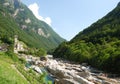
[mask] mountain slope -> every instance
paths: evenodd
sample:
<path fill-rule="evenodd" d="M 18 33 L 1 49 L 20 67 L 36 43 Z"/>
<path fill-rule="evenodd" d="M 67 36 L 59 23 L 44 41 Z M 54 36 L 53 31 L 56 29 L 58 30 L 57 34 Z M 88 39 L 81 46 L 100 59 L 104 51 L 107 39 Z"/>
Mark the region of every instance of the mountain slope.
<path fill-rule="evenodd" d="M 0 37 L 1 41 L 6 41 L 2 39 L 8 38 L 6 39 L 8 40 L 12 38 L 13 40 L 14 35 L 18 35 L 19 39 L 20 40 L 26 43 L 28 46 L 33 47 L 40 48 L 40 47 L 45 49 L 48 50 L 54 48 L 60 44 L 60 43 L 64 41 L 64 39 L 62 38 L 55 32 L 53 30 L 49 25 L 44 22 L 37 19 L 36 18 L 30 10 L 22 3 L 21 2 L 20 0 L 4 0 L 0 1 L 0 30 L 1 32 Z"/>
<path fill-rule="evenodd" d="M 120 49 L 120 3 L 119 3 L 116 8 L 109 13 L 104 17 L 93 24 L 89 27 L 84 30 L 74 37 L 70 42 L 62 43 L 54 52 L 54 57 L 59 57 L 74 61 L 81 63 L 86 62 L 90 64 L 92 66 L 106 71 L 119 74 L 120 72 L 120 51 L 119 53 Z"/>
<path fill-rule="evenodd" d="M 119 24 L 120 22 L 119 18 L 120 20 L 120 4 L 118 4 L 118 6 L 112 11 L 106 15 L 106 16 L 99 20 L 95 23 L 93 24 L 89 27 L 81 32 L 74 38 L 73 39 L 72 41 L 76 40 L 80 40 L 85 39 L 87 41 L 92 41 L 94 43 L 93 41 L 96 41 L 96 42 L 101 38 L 109 36 L 112 37 L 113 37 L 117 38 L 115 37 L 119 38 L 120 26 Z M 94 40 L 92 40 L 93 37 Z M 95 39 L 96 37 L 96 40 Z"/>

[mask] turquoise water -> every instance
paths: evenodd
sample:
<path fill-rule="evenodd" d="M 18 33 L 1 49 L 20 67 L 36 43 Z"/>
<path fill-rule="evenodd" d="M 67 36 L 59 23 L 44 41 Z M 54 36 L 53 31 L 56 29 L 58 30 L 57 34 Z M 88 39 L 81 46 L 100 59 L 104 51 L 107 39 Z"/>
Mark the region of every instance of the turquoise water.
<path fill-rule="evenodd" d="M 30 63 L 26 63 L 25 65 L 28 69 L 31 65 Z"/>
<path fill-rule="evenodd" d="M 46 74 L 45 78 L 46 84 L 48 84 L 49 81 L 53 82 L 51 83 L 54 84 L 54 79 L 49 75 L 47 71 L 44 67 L 40 67 L 40 68 L 43 73 L 47 73 Z"/>
<path fill-rule="evenodd" d="M 54 84 L 54 80 L 51 76 L 47 74 L 45 78 L 46 84 L 48 84 L 48 81 L 51 81 L 52 84 Z"/>
<path fill-rule="evenodd" d="M 44 73 L 46 73 L 46 75 L 44 79 L 45 79 L 45 83 L 48 84 L 49 84 L 49 80 L 52 84 L 54 84 L 54 79 L 49 75 L 47 71 L 44 67 L 40 67 L 41 71 Z M 28 68 L 32 67 L 31 66 L 31 65 L 28 61 L 28 64 L 27 62 L 25 66 Z"/>

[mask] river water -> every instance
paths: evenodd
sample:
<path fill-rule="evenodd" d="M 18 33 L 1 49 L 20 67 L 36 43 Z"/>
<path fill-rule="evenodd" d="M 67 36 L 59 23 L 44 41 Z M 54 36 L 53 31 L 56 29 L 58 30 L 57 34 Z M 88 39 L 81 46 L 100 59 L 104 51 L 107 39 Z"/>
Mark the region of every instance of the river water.
<path fill-rule="evenodd" d="M 54 84 L 54 77 L 53 79 L 51 75 L 50 77 L 50 75 L 44 67 L 39 67 L 43 74 L 44 72 L 46 74 L 44 79 L 46 84 L 49 84 L 50 81 L 52 84 Z M 25 66 L 27 67 L 25 68 L 29 68 L 33 65 L 31 63 L 27 62 Z"/>

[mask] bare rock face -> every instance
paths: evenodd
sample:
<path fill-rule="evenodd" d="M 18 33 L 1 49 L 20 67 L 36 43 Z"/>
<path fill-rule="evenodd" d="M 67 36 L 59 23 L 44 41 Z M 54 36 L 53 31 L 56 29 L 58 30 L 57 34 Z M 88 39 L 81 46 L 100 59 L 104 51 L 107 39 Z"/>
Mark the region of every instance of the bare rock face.
<path fill-rule="evenodd" d="M 45 36 L 45 35 L 42 29 L 40 27 L 38 30 L 38 34 L 44 36 Z"/>
<path fill-rule="evenodd" d="M 19 9 L 16 9 L 13 15 L 14 19 L 19 12 Z"/>
<path fill-rule="evenodd" d="M 43 28 L 39 28 L 38 30 L 38 34 L 44 37 L 48 38 L 50 35 L 51 34 L 45 34 L 43 30 L 41 29 Z"/>
<path fill-rule="evenodd" d="M 21 25 L 21 27 L 23 30 L 27 28 L 27 26 L 25 25 Z"/>
<path fill-rule="evenodd" d="M 3 4 L 5 6 L 9 6 L 11 4 L 7 2 Z"/>
<path fill-rule="evenodd" d="M 28 23 L 26 24 L 31 23 L 31 21 L 28 17 L 25 21 L 25 23 Z M 21 8 L 21 10 L 22 10 L 22 9 Z"/>

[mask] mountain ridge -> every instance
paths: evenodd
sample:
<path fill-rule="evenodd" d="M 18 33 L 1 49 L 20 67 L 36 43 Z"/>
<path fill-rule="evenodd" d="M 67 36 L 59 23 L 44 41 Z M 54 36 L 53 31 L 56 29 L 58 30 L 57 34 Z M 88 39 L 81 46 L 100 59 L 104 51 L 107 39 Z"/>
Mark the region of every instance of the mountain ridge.
<path fill-rule="evenodd" d="M 9 24 L 8 26 L 11 26 L 15 24 L 17 28 L 15 30 L 14 28 L 15 31 L 13 32 L 14 36 L 15 34 L 18 35 L 19 39 L 26 43 L 28 46 L 33 47 L 40 48 L 40 47 L 45 49 L 47 50 L 52 49 L 59 45 L 60 43 L 64 41 L 64 39 L 59 36 L 48 24 L 44 22 L 39 20 L 33 15 L 32 11 L 30 11 L 28 7 L 25 5 L 19 0 L 4 0 L 0 1 L 1 6 L 0 11 L 2 15 L 0 16 L 3 18 L 5 17 L 7 20 L 8 16 L 10 21 L 10 17 L 13 21 L 14 20 L 12 25 Z M 1 25 L 2 30 L 7 31 L 8 28 L 7 27 L 5 28 L 2 26 Z M 23 32 L 24 32 L 24 34 L 22 33 L 24 35 L 20 36 L 22 35 L 16 31 Z M 7 25 L 4 23 L 4 24 L 0 23 L 3 25 Z M 10 29 L 12 30 L 14 29 L 12 28 Z M 4 22 L 2 21 L 3 19 L 2 19 L 1 22 Z M 10 32 L 9 30 L 8 33 Z M 14 37 L 13 35 L 12 38 Z M 33 43 L 30 43 L 31 42 Z"/>
<path fill-rule="evenodd" d="M 62 43 L 54 52 L 54 57 L 58 57 L 67 59 L 68 60 L 75 61 L 80 63 L 84 63 L 85 62 L 91 65 L 92 66 L 105 71 L 108 72 L 119 74 L 120 72 L 120 67 L 119 69 L 120 61 L 119 63 L 120 57 L 120 52 L 119 54 L 120 46 L 120 23 L 120 9 L 119 2 L 117 6 L 115 9 L 114 9 L 101 19 L 94 23 L 90 26 L 82 31 L 74 37 L 71 41 Z"/>

